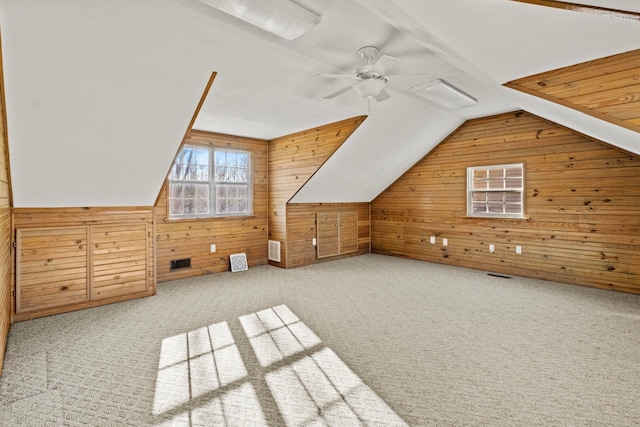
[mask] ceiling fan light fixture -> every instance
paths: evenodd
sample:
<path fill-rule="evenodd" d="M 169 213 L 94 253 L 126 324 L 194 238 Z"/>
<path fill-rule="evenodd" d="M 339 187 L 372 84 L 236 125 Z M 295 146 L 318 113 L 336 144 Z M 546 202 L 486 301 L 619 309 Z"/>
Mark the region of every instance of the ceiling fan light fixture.
<path fill-rule="evenodd" d="M 199 0 L 208 5 L 287 40 L 294 40 L 309 31 L 320 23 L 320 17 L 314 13 L 289 0 L 262 0 L 258 1 L 246 0 Z"/>
<path fill-rule="evenodd" d="M 451 109 L 456 109 L 466 107 L 477 104 L 477 100 L 459 89 L 449 84 L 443 80 L 438 79 L 433 81 L 416 86 L 411 89 L 413 93 L 441 106 Z"/>
<path fill-rule="evenodd" d="M 385 87 L 385 81 L 381 79 L 370 78 L 353 85 L 353 89 L 362 97 L 377 97 L 382 91 Z"/>

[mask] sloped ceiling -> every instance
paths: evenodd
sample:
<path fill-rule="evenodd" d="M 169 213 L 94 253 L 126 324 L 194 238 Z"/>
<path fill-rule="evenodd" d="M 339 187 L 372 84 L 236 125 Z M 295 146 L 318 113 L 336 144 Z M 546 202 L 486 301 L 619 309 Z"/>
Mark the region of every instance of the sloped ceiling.
<path fill-rule="evenodd" d="M 0 13 L 14 205 L 18 207 L 95 206 L 152 206 L 212 71 L 218 74 L 194 127 L 202 130 L 268 139 L 370 112 L 367 120 L 292 200 L 297 202 L 370 201 L 465 120 L 522 108 L 640 154 L 639 135 L 500 86 L 508 80 L 640 47 L 640 23 L 501 0 L 453 0 L 445 2 L 418 0 L 297 0 L 321 16 L 321 24 L 299 39 L 289 42 L 238 21 L 196 0 L 0 0 Z M 351 91 L 327 101 L 321 98 L 343 87 L 346 81 L 315 78 L 316 73 L 352 73 L 361 62 L 356 50 L 364 45 L 377 45 L 384 54 L 401 58 L 391 73 L 412 76 L 390 77 L 391 99 L 370 105 Z M 413 95 L 409 88 L 435 78 L 444 78 L 479 100 L 477 105 L 457 110 L 446 110 Z M 589 1 L 593 4 L 638 12 L 637 1 Z"/>

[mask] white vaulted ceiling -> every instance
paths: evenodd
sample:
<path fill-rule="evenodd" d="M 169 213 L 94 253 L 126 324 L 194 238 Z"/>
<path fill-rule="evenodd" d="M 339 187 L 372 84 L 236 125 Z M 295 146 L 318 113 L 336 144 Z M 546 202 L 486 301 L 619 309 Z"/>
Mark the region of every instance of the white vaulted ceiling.
<path fill-rule="evenodd" d="M 218 73 L 194 128 L 222 133 L 270 139 L 358 115 L 371 114 L 293 199 L 298 202 L 370 201 L 465 120 L 522 108 L 636 153 L 640 153 L 639 133 L 628 131 L 556 105 L 501 87 L 502 83 L 539 72 L 640 48 L 640 22 L 592 15 L 501 0 L 357 0 L 297 0 L 301 4 L 321 15 L 321 24 L 295 41 L 286 41 L 216 11 L 197 0 L 0 0 L 0 19 L 14 205 L 20 207 L 152 205 L 212 72 Z M 389 80 L 390 100 L 370 105 L 351 90 L 329 101 L 321 98 L 345 86 L 345 81 L 313 77 L 318 73 L 352 73 L 361 62 L 356 50 L 364 45 L 376 45 L 385 54 L 401 59 L 390 74 L 412 74 Z M 437 78 L 445 79 L 479 100 L 476 106 L 448 111 L 410 93 L 410 87 Z M 637 1 L 616 0 L 583 2 L 639 12 Z"/>

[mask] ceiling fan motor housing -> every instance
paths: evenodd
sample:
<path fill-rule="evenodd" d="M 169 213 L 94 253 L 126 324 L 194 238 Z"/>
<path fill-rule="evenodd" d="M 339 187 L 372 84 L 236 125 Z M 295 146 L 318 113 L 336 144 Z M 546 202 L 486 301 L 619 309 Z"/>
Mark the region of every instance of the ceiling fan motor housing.
<path fill-rule="evenodd" d="M 367 64 L 372 64 L 374 59 L 378 54 L 379 50 L 377 47 L 373 46 L 367 46 L 363 47 L 358 50 L 358 54 L 364 59 Z"/>

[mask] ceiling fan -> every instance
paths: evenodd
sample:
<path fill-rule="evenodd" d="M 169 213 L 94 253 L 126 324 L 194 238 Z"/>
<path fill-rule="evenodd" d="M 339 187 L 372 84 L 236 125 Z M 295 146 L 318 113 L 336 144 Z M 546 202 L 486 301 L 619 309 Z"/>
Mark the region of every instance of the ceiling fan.
<path fill-rule="evenodd" d="M 390 95 L 385 89 L 388 78 L 385 73 L 400 61 L 399 59 L 388 55 L 382 55 L 378 57 L 379 49 L 374 46 L 366 46 L 359 49 L 358 53 L 365 63 L 357 68 L 354 74 L 318 74 L 315 76 L 333 79 L 340 78 L 346 78 L 355 80 L 355 83 L 326 96 L 322 99 L 330 99 L 342 94 L 352 89 L 359 95 L 368 99 L 372 98 L 379 102 L 389 99 Z"/>

